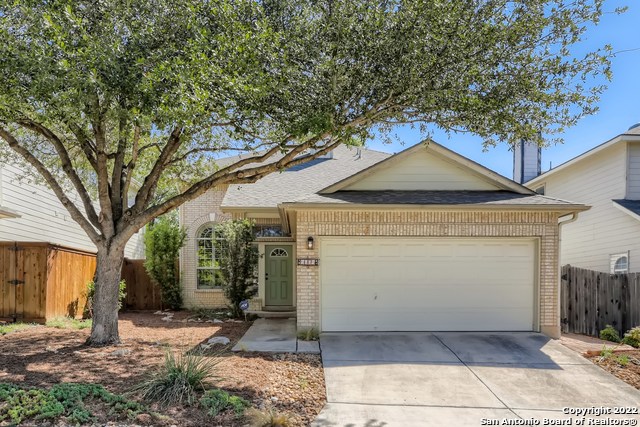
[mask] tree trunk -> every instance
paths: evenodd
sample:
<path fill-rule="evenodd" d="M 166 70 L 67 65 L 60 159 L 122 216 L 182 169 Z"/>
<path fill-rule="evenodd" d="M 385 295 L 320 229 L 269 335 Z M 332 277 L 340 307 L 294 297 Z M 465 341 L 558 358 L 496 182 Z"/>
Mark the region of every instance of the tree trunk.
<path fill-rule="evenodd" d="M 121 271 L 124 258 L 124 246 L 114 246 L 107 243 L 98 247 L 96 272 L 95 291 L 93 300 L 92 317 L 92 327 L 91 334 L 87 342 L 89 345 L 109 345 L 116 344 L 120 342 L 118 330 L 118 307 L 119 283 L 121 279 Z"/>

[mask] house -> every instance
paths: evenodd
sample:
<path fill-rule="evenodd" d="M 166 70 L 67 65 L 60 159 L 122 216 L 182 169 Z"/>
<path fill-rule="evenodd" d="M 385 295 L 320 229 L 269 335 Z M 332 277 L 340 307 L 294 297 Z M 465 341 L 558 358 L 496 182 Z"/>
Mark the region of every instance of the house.
<path fill-rule="evenodd" d="M 3 163 L 0 167 L 0 242 L 44 242 L 95 253 L 96 248 L 84 231 L 72 218 L 52 190 L 43 185 L 21 180 L 25 173 L 18 166 Z M 127 244 L 125 251 L 125 257 L 132 259 L 139 259 L 144 258 L 144 245 L 142 233 L 137 233 Z M 75 204 L 82 209 L 82 203 Z"/>
<path fill-rule="evenodd" d="M 580 215 L 576 220 L 562 227 L 561 263 L 593 270 L 613 273 L 640 272 L 640 123 L 618 136 L 542 174 L 528 172 L 530 177 L 525 183 L 527 187 L 547 196 L 570 199 L 591 206 L 590 210 Z"/>
<path fill-rule="evenodd" d="M 6 320 L 42 323 L 60 316 L 81 317 L 86 303 L 87 284 L 94 277 L 96 248 L 84 231 L 72 218 L 53 192 L 47 186 L 21 180 L 26 173 L 15 165 L 1 164 L 0 169 L 0 321 Z M 144 258 L 144 247 L 142 233 L 138 233 L 126 243 L 125 256 L 131 259 Z M 82 203 L 75 204 L 82 209 Z"/>
<path fill-rule="evenodd" d="M 180 211 L 181 222 L 188 230 L 188 241 L 180 256 L 185 302 L 189 306 L 223 306 L 225 302 L 214 272 L 208 257 L 215 257 L 210 240 L 215 238 L 214 223 L 230 218 L 250 218 L 256 221 L 256 241 L 260 253 L 258 294 L 251 302 L 252 310 L 295 310 L 298 328 L 317 328 L 321 331 L 539 331 L 556 338 L 560 333 L 558 297 L 559 280 L 558 239 L 561 221 L 589 208 L 585 205 L 543 196 L 476 163 L 430 140 L 393 155 L 365 149 L 341 147 L 323 158 L 268 176 L 254 184 L 221 186 L 184 205 Z M 198 264 L 197 252 L 206 262 Z"/>

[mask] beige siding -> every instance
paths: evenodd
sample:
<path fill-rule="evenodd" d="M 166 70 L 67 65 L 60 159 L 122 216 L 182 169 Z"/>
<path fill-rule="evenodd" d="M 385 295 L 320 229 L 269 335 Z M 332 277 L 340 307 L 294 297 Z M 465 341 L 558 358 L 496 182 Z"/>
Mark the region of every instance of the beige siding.
<path fill-rule="evenodd" d="M 626 155 L 627 151 L 625 144 L 621 143 L 607 148 L 594 156 L 588 157 L 556 173 L 544 180 L 546 195 L 586 204 L 592 206 L 590 210 L 579 214 L 577 221 L 562 226 L 561 263 L 601 271 L 610 271 L 610 254 L 630 251 L 630 270 L 634 272 L 640 271 L 640 222 L 614 206 L 612 200 L 625 198 L 627 161 Z"/>
<path fill-rule="evenodd" d="M 52 243 L 95 252 L 95 247 L 84 231 L 71 217 L 66 209 L 51 190 L 43 185 L 25 182 L 20 182 L 16 179 L 24 173 L 16 166 L 4 165 L 0 170 L 2 185 L 2 206 L 18 211 L 20 218 L 0 220 L 0 241 L 48 242 Z M 139 232 L 130 239 L 126 247 L 125 256 L 134 259 L 144 258 L 143 232 Z M 78 201 L 75 205 L 82 209 L 82 204 Z"/>
<path fill-rule="evenodd" d="M 297 216 L 297 225 L 296 229 L 298 258 L 319 258 L 319 244 L 312 250 L 307 249 L 307 236 L 313 236 L 321 240 L 323 236 L 404 236 L 427 237 L 527 237 L 539 238 L 540 249 L 538 275 L 539 301 L 537 309 L 538 322 L 541 330 L 552 336 L 559 336 L 558 291 L 559 282 L 558 245 L 558 217 L 556 213 L 498 212 L 440 212 L 418 211 L 298 211 Z M 299 328 L 320 327 L 320 283 L 319 268 L 298 266 L 297 271 L 297 320 Z"/>
<path fill-rule="evenodd" d="M 343 190 L 494 190 L 499 189 L 477 175 L 469 171 L 442 159 L 426 150 L 421 150 L 407 157 L 348 186 Z"/>
<path fill-rule="evenodd" d="M 228 186 L 213 188 L 200 197 L 186 203 L 180 207 L 180 222 L 187 232 L 187 239 L 180 255 L 180 270 L 183 289 L 184 305 L 188 308 L 194 308 L 198 307 L 209 308 L 225 307 L 227 302 L 221 289 L 215 289 L 197 290 L 196 261 L 196 237 L 199 230 L 207 223 L 218 222 L 230 219 L 230 215 L 222 213 L 220 206 Z"/>
<path fill-rule="evenodd" d="M 640 143 L 629 143 L 629 163 L 628 184 L 627 199 L 640 200 Z"/>

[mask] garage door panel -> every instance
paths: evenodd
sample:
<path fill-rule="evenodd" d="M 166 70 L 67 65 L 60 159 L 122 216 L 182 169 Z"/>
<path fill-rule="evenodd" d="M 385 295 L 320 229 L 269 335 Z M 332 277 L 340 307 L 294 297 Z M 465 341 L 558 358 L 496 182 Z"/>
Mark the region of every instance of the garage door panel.
<path fill-rule="evenodd" d="M 447 330 L 451 331 L 470 330 L 532 330 L 534 311 L 535 241 L 512 241 L 501 239 L 400 239 L 362 238 L 355 243 L 344 240 L 321 241 L 322 327 L 323 331 L 358 331 Z"/>

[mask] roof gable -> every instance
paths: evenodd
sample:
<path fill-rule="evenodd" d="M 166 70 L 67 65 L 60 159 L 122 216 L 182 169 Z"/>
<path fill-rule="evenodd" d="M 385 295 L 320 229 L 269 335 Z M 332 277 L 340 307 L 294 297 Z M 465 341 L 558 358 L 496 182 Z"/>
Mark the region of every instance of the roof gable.
<path fill-rule="evenodd" d="M 432 141 L 426 141 L 413 146 L 393 156 L 320 191 L 320 193 L 327 194 L 339 191 L 385 191 L 389 190 L 404 191 L 489 191 L 506 190 L 522 194 L 532 194 L 530 190 Z"/>

